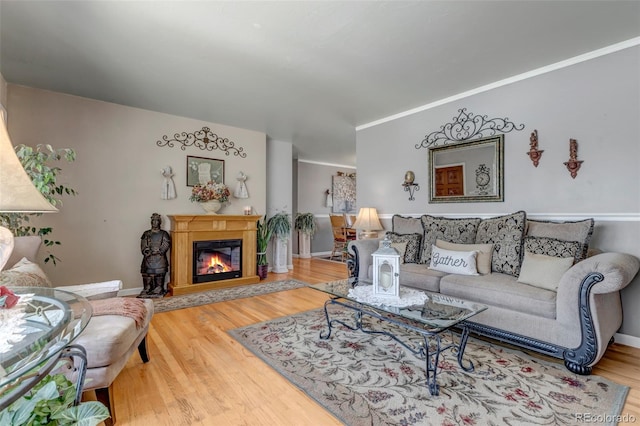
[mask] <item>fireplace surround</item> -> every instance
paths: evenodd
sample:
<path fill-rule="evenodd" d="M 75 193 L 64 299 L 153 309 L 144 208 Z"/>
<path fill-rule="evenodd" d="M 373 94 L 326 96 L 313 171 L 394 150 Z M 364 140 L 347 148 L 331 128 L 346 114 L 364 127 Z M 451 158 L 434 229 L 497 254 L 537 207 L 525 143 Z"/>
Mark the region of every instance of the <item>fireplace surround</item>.
<path fill-rule="evenodd" d="M 171 225 L 170 233 L 172 238 L 171 261 L 169 289 L 172 295 L 186 294 L 213 289 L 258 283 L 259 278 L 256 272 L 256 221 L 261 217 L 257 215 L 168 215 Z M 198 262 L 202 270 L 204 258 L 199 263 L 196 252 L 214 255 L 216 251 L 222 251 L 221 255 L 208 266 L 211 273 L 198 273 Z M 218 276 L 216 270 L 224 269 L 223 263 L 228 261 L 235 271 Z M 193 249 L 198 246 L 203 247 L 200 251 Z M 222 250 L 220 246 L 228 246 Z"/>

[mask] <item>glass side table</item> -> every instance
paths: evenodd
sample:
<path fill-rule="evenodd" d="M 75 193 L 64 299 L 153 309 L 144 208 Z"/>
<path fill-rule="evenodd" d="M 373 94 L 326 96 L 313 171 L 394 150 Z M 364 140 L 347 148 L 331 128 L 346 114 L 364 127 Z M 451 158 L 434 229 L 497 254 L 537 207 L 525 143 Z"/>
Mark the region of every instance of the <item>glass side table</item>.
<path fill-rule="evenodd" d="M 28 391 L 43 378 L 57 365 L 60 358 L 75 358 L 79 360 L 76 388 L 76 403 L 79 402 L 86 370 L 86 352 L 80 345 L 72 345 L 73 340 L 82 332 L 90 320 L 92 312 L 91 306 L 85 298 L 76 294 L 52 288 L 28 287 L 8 287 L 21 299 L 13 308 L 0 310 L 0 410 L 4 409 Z"/>

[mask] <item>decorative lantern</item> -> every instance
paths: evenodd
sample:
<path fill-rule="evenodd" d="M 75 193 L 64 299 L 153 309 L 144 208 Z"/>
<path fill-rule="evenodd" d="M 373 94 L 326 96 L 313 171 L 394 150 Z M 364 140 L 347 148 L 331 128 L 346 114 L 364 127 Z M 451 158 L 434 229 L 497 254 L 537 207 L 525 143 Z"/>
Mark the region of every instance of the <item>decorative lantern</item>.
<path fill-rule="evenodd" d="M 372 254 L 373 258 L 373 294 L 378 296 L 399 297 L 399 277 L 400 255 L 396 249 L 391 246 L 391 242 L 387 235 L 382 242 L 380 248 Z"/>

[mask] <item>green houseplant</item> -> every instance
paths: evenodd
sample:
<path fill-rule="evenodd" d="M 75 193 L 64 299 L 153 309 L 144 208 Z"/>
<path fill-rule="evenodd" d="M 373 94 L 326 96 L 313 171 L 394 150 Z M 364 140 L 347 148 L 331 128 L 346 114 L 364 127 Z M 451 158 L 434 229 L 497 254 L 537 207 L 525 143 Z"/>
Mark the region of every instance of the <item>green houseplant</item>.
<path fill-rule="evenodd" d="M 73 405 L 75 396 L 75 386 L 62 374 L 48 375 L 32 388 L 28 393 L 17 400 L 4 410 L 0 411 L 0 424 L 13 426 L 24 425 L 28 426 L 35 425 L 46 425 L 57 426 L 70 425 L 95 426 L 109 417 L 109 411 L 102 403 L 95 401 L 83 402 L 76 406 Z"/>
<path fill-rule="evenodd" d="M 22 144 L 15 147 L 16 154 L 25 170 L 35 186 L 51 204 L 55 206 L 62 203 L 60 196 L 65 195 L 77 195 L 75 190 L 63 184 L 58 182 L 58 174 L 62 171 L 60 167 L 50 164 L 63 159 L 69 162 L 75 161 L 76 155 L 74 150 L 68 148 L 56 149 L 47 144 L 40 144 L 33 148 Z M 43 227 L 37 228 L 29 224 L 30 218 L 42 214 L 14 213 L 0 214 L 0 224 L 11 230 L 15 237 L 36 235 L 43 238 L 43 242 L 46 247 L 60 246 L 60 242 L 46 238 L 52 231 L 52 227 Z M 59 259 L 50 252 L 44 260 L 45 263 L 51 262 L 55 265 Z"/>
<path fill-rule="evenodd" d="M 274 264 L 272 270 L 275 273 L 288 273 L 287 258 L 287 243 L 291 233 L 292 225 L 290 215 L 284 212 L 279 212 L 267 220 L 267 225 L 271 230 L 276 240 L 274 245 L 273 256 L 273 262 Z"/>
<path fill-rule="evenodd" d="M 294 229 L 299 232 L 299 258 L 310 258 L 311 238 L 316 233 L 316 225 L 313 213 L 297 213 L 294 222 Z"/>
<path fill-rule="evenodd" d="M 266 254 L 267 247 L 272 235 L 272 231 L 268 226 L 266 216 L 261 218 L 257 222 L 257 256 L 258 274 L 261 280 L 262 279 L 266 278 L 267 273 L 268 265 Z"/>

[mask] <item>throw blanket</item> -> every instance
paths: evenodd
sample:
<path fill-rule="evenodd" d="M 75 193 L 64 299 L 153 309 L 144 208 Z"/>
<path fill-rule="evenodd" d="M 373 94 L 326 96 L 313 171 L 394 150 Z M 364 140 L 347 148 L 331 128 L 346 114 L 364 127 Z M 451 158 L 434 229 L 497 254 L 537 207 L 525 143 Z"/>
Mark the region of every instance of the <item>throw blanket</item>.
<path fill-rule="evenodd" d="M 130 317 L 135 321 L 137 330 L 142 327 L 147 314 L 147 310 L 143 300 L 134 298 L 129 298 L 118 297 L 114 298 L 110 298 L 90 301 L 93 311 L 93 316 L 108 315 L 117 315 Z"/>

